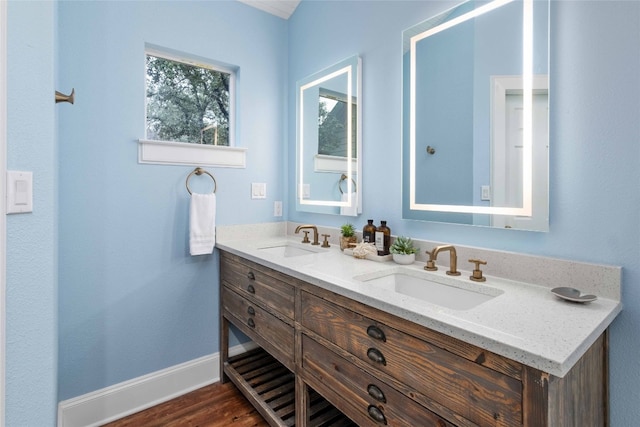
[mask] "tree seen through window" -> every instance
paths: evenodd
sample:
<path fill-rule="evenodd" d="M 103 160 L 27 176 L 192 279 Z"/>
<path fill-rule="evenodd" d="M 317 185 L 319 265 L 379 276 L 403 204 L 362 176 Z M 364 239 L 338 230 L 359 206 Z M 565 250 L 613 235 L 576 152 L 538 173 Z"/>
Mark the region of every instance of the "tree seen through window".
<path fill-rule="evenodd" d="M 348 105 L 346 95 L 320 88 L 318 121 L 319 141 L 318 154 L 347 157 L 347 119 Z M 352 102 L 352 158 L 357 158 L 357 106 L 355 102 Z"/>
<path fill-rule="evenodd" d="M 215 145 L 230 146 L 230 73 L 176 61 L 147 54 L 146 61 L 147 105 L 146 132 L 149 139 Z"/>

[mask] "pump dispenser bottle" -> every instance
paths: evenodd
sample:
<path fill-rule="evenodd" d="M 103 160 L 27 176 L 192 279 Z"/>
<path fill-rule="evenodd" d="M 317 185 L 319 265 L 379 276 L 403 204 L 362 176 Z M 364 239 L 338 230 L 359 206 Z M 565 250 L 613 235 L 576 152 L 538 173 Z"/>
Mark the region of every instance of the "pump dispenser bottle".
<path fill-rule="evenodd" d="M 377 251 L 379 256 L 387 255 L 389 254 L 391 230 L 387 225 L 387 221 L 381 221 L 381 225 L 377 229 L 375 233 L 375 243 Z"/>
<path fill-rule="evenodd" d="M 368 223 L 368 224 L 364 226 L 363 231 L 363 242 L 368 243 L 374 243 L 375 241 L 376 226 L 374 225 L 373 224 L 373 220 L 369 218 Z"/>

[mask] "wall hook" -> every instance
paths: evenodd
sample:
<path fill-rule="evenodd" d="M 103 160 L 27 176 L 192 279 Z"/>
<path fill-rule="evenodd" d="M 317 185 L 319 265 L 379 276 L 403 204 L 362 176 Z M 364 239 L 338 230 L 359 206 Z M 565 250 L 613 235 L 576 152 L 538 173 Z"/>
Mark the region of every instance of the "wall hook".
<path fill-rule="evenodd" d="M 429 144 L 426 148 L 426 152 L 430 155 L 431 155 L 435 154 L 436 150 L 432 147 Z"/>
<path fill-rule="evenodd" d="M 71 93 L 69 95 L 65 95 L 62 93 L 58 91 L 55 92 L 55 103 L 64 102 L 68 102 L 72 104 L 74 104 L 75 89 L 73 88 Z"/>

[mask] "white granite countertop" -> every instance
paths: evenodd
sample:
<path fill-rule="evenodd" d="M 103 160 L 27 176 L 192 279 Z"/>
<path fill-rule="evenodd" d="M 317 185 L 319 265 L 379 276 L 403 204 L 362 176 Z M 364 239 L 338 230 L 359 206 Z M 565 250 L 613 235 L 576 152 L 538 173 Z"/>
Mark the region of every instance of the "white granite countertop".
<path fill-rule="evenodd" d="M 559 377 L 563 377 L 610 324 L 622 309 L 620 301 L 599 296 L 597 300 L 586 304 L 563 301 L 551 293 L 549 288 L 490 276 L 481 284 L 469 280 L 470 271 L 461 270 L 462 275 L 455 279 L 460 287 L 470 289 L 481 287 L 499 295 L 468 310 L 454 310 L 388 290 L 354 278 L 366 274 L 372 275 L 401 268 L 441 280 L 452 279 L 445 274 L 446 266 L 434 272 L 423 271 L 424 262 L 417 262 L 409 266 L 400 266 L 392 262 L 378 262 L 357 259 L 343 254 L 335 244 L 329 249 L 314 247 L 319 253 L 290 257 L 270 253 L 262 248 L 287 244 L 299 245 L 300 238 L 277 237 L 258 240 L 223 240 L 217 242 L 217 247 L 328 290 L 440 332 Z M 579 284 L 567 282 L 566 286 L 580 288 Z"/>

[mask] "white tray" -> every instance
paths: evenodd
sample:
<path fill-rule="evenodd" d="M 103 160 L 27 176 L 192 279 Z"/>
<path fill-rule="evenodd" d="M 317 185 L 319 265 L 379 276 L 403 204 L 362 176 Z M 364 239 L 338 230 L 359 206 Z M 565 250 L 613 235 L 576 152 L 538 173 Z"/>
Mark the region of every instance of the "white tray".
<path fill-rule="evenodd" d="M 378 255 L 370 254 L 365 257 L 365 259 L 374 261 L 379 262 L 383 262 L 392 261 L 393 258 L 391 254 L 387 255 L 380 256 Z M 344 249 L 343 253 L 349 256 L 353 256 L 353 249 Z"/>

